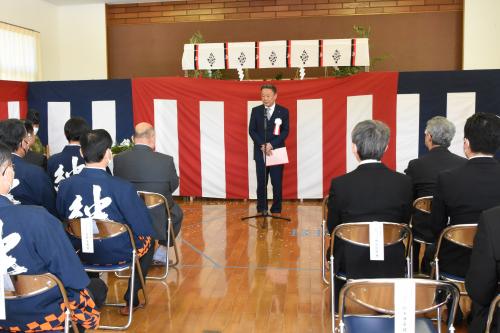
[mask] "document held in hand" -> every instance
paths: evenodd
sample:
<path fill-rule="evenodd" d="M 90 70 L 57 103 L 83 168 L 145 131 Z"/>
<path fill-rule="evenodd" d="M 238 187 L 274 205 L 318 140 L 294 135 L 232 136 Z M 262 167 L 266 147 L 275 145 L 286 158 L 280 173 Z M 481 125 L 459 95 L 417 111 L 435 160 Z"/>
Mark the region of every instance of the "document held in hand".
<path fill-rule="evenodd" d="M 272 154 L 266 157 L 266 166 L 271 166 L 285 164 L 289 163 L 286 147 L 281 147 L 283 148 L 272 149 Z"/>

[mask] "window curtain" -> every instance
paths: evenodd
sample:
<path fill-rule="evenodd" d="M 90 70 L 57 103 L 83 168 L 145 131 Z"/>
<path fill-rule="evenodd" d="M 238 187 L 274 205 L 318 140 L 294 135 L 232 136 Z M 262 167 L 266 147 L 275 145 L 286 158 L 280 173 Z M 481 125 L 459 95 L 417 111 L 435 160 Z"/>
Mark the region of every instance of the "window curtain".
<path fill-rule="evenodd" d="M 40 39 L 40 33 L 35 31 L 0 22 L 0 80 L 28 81 L 37 81 L 41 79 Z"/>

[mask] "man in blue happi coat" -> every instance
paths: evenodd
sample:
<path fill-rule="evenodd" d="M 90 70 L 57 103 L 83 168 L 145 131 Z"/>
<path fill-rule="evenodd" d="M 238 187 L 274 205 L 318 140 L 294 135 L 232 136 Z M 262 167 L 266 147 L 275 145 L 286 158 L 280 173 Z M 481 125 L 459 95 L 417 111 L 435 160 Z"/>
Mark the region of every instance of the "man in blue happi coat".
<path fill-rule="evenodd" d="M 97 305 L 101 305 L 106 297 L 107 288 L 102 280 L 94 279 L 90 280 L 84 270 L 80 261 L 66 235 L 60 222 L 43 207 L 27 205 L 14 205 L 8 195 L 9 190 L 15 177 L 14 165 L 12 164 L 10 148 L 0 142 L 0 242 L 4 243 L 0 248 L 0 271 L 6 271 L 11 279 L 20 274 L 36 275 L 50 272 L 61 280 L 67 292 L 72 310 L 74 314 L 72 319 L 77 323 L 81 332 L 85 329 L 93 329 L 98 326 L 100 316 Z M 6 320 L 0 320 L 0 332 L 12 332 L 62 330 L 64 323 L 64 302 L 57 287 L 49 291 L 35 296 L 13 300 L 6 302 Z"/>
<path fill-rule="evenodd" d="M 50 157 L 47 163 L 47 172 L 53 183 L 56 190 L 62 180 L 66 179 L 73 175 L 80 173 L 85 164 L 80 152 L 80 138 L 84 133 L 88 132 L 90 128 L 86 120 L 80 117 L 73 117 L 66 122 L 64 128 L 64 134 L 68 141 L 68 143 L 60 153 L 55 154 Z"/>
<path fill-rule="evenodd" d="M 105 170 L 112 158 L 111 148 L 112 140 L 108 132 L 102 129 L 96 129 L 82 135 L 80 139 L 81 150 L 86 165 L 80 173 L 60 182 L 56 203 L 57 209 L 61 218 L 68 219 L 79 218 L 108 219 L 127 224 L 132 230 L 143 274 L 145 277 L 151 264 L 153 253 L 152 246 L 155 236 L 150 215 L 143 201 L 139 198 L 133 185 L 129 182 L 110 175 Z M 103 240 L 98 249 L 92 254 L 81 253 L 80 257 L 83 262 L 97 264 L 116 264 L 130 258 L 130 241 L 127 233 L 122 235 Z M 140 306 L 137 295 L 140 288 L 139 277 L 137 273 L 134 285 L 134 307 Z M 78 250 L 81 246 L 81 241 L 72 240 Z M 128 303 L 129 292 L 127 291 L 124 297 Z M 128 307 L 122 309 L 122 314 L 127 314 Z"/>
<path fill-rule="evenodd" d="M 0 122 L 0 142 L 4 143 L 12 152 L 12 161 L 16 169 L 16 176 L 13 182 L 10 194 L 23 205 L 37 205 L 45 207 L 52 215 L 57 216 L 57 212 L 55 208 L 55 192 L 49 178 L 43 169 L 27 162 L 23 159 L 28 149 L 28 144 L 27 133 L 23 123 L 19 120 L 15 119 L 9 119 Z"/>

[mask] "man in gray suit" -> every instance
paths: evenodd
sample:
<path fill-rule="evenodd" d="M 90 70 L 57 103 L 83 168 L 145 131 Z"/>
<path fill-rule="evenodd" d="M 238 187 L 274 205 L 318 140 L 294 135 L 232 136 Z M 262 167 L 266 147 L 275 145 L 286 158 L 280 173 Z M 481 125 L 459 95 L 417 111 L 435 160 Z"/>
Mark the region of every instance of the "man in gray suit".
<path fill-rule="evenodd" d="M 171 214 L 175 238 L 180 231 L 183 217 L 183 213 L 180 207 L 172 198 L 172 192 L 176 190 L 179 185 L 179 178 L 177 174 L 173 159 L 171 156 L 155 152 L 155 131 L 152 125 L 143 122 L 136 125 L 134 135 L 134 147 L 130 150 L 118 154 L 114 159 L 114 175 L 132 182 L 138 190 L 159 193 L 163 195 L 167 200 Z M 166 219 L 164 207 L 157 207 L 150 211 L 156 228 L 162 226 L 163 230 L 155 230 L 160 236 L 159 241 L 160 245 L 155 254 L 155 260 L 164 261 L 166 256 L 167 244 L 166 239 Z"/>

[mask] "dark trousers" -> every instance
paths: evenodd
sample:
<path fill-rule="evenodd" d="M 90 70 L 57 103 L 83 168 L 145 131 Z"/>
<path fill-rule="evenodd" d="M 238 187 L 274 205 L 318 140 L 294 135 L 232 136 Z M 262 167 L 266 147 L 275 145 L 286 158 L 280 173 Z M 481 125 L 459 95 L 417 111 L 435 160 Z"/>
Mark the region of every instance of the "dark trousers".
<path fill-rule="evenodd" d="M 284 166 L 280 165 L 269 167 L 264 167 L 264 161 L 259 159 L 260 160 L 255 160 L 256 164 L 257 188 L 257 211 L 267 211 L 268 206 L 267 201 L 267 185 L 269 177 L 270 176 L 273 189 L 273 203 L 270 209 L 271 213 L 281 213 L 282 205 L 282 184 L 283 170 Z"/>
<path fill-rule="evenodd" d="M 96 309 L 100 309 L 104 305 L 107 295 L 108 289 L 105 283 L 98 276 L 100 275 L 97 273 L 89 273 L 90 282 L 86 289 L 88 290 L 90 296 L 93 300 L 96 306 Z M 81 325 L 77 324 L 79 332 L 81 333 L 85 332 L 85 328 Z M 70 332 L 74 332 L 71 327 Z"/>
<path fill-rule="evenodd" d="M 154 241 L 152 241 L 148 250 L 146 254 L 145 254 L 139 259 L 139 263 L 141 267 L 144 279 L 146 279 L 147 274 L 152 263 L 153 256 L 154 252 Z M 133 306 L 139 305 L 138 292 L 142 287 L 137 269 L 134 281 L 134 288 L 133 292 L 134 298 L 133 302 L 134 302 Z M 125 301 L 129 304 L 129 298 L 131 279 L 130 277 L 127 290 L 124 296 Z"/>

